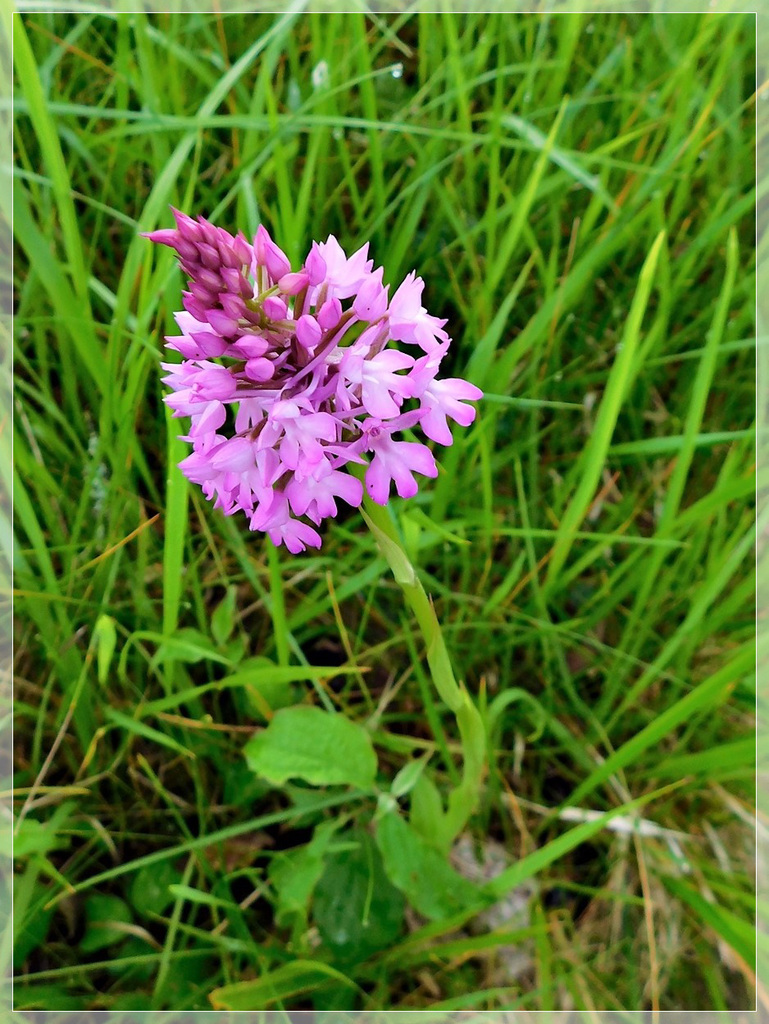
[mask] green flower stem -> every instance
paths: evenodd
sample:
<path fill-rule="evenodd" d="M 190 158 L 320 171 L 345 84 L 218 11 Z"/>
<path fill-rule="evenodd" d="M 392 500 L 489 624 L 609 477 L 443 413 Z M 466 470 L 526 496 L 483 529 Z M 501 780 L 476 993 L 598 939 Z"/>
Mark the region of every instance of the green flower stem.
<path fill-rule="evenodd" d="M 458 787 L 450 794 L 446 816 L 444 840 L 449 843 L 460 833 L 477 806 L 484 772 L 486 748 L 485 732 L 480 714 L 464 686 L 457 682 L 434 607 L 404 549 L 396 528 L 387 510 L 366 496 L 361 512 L 418 622 L 425 645 L 427 661 L 434 684 L 442 700 L 455 715 L 459 730 L 463 755 L 462 778 Z"/>

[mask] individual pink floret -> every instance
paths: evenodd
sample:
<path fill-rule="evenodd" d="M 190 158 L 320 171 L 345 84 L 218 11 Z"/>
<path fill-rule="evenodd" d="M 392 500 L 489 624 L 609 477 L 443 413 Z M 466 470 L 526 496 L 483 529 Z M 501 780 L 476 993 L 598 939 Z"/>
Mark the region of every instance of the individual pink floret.
<path fill-rule="evenodd" d="M 414 360 L 406 354 L 396 350 L 386 350 L 368 358 L 348 350 L 340 364 L 339 372 L 345 383 L 349 383 L 359 390 L 361 400 L 366 409 L 372 416 L 385 419 L 398 416 L 403 399 L 411 396 L 412 384 L 409 378 L 396 372 L 413 366 Z"/>
<path fill-rule="evenodd" d="M 391 482 L 395 483 L 397 492 L 402 499 L 412 497 L 418 492 L 418 484 L 413 472 L 430 477 L 436 477 L 438 472 L 433 455 L 428 447 L 417 442 L 395 441 L 382 422 L 372 420 L 366 432 L 365 450 L 373 452 L 373 457 L 366 471 L 366 489 L 373 500 L 382 505 L 388 504 Z"/>
<path fill-rule="evenodd" d="M 363 499 L 363 486 L 360 480 L 347 473 L 333 468 L 328 460 L 324 458 L 312 472 L 301 480 L 292 479 L 285 489 L 293 513 L 298 516 L 307 515 L 317 525 L 325 518 L 337 515 L 336 497 L 341 498 L 348 504 L 357 508 Z"/>
<path fill-rule="evenodd" d="M 421 304 L 421 296 L 425 282 L 412 271 L 405 279 L 391 299 L 388 312 L 388 320 L 391 339 L 419 344 L 426 352 L 430 352 L 436 343 L 448 341 L 448 336 L 442 327 L 447 322 L 430 315 Z"/>
<path fill-rule="evenodd" d="M 476 409 L 464 402 L 479 400 L 482 396 L 481 390 L 471 383 L 459 378 L 435 379 L 440 362 L 448 348 L 448 341 L 436 346 L 434 350 L 416 361 L 411 377 L 413 384 L 413 397 L 419 399 L 421 415 L 420 426 L 428 438 L 446 446 L 452 445 L 452 437 L 447 422 L 447 416 L 466 428 L 475 420 Z"/>
<path fill-rule="evenodd" d="M 348 258 L 334 235 L 329 236 L 324 243 L 314 243 L 308 259 L 308 271 L 312 267 L 310 279 L 311 283 L 325 289 L 325 298 L 335 297 L 341 300 L 355 296 L 371 274 L 373 263 L 368 257 L 368 242 Z"/>

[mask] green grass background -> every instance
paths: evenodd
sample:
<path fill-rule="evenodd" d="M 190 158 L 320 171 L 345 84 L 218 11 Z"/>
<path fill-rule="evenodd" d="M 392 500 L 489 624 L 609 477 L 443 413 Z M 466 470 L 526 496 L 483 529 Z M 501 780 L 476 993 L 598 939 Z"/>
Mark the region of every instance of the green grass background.
<path fill-rule="evenodd" d="M 754 585 L 755 402 L 754 157 L 755 21 L 750 15 L 307 14 L 298 5 L 279 15 L 28 14 L 13 23 L 16 82 L 14 216 L 17 291 L 14 424 L 16 753 L 15 1002 L 17 1008 L 200 1009 L 241 999 L 238 1008 L 748 1008 L 754 1005 Z M 406 545 L 435 603 L 457 672 L 479 703 L 489 731 L 489 763 L 483 798 L 470 830 L 479 850 L 493 839 L 511 858 L 496 895 L 529 885 L 528 922 L 469 931 L 461 914 L 425 922 L 409 910 L 396 935 L 351 962 L 318 936 L 318 894 L 285 915 L 273 862 L 335 826 L 365 837 L 377 805 L 375 793 L 269 785 L 250 774 L 240 751 L 271 706 L 304 702 L 332 708 L 371 730 L 383 792 L 415 755 L 427 758 L 426 775 L 443 794 L 458 775 L 456 724 L 434 698 L 414 625 L 357 512 L 327 526 L 322 549 L 294 558 L 213 511 L 174 467 L 186 449 L 163 405 L 158 361 L 184 284 L 169 252 L 156 252 L 137 232 L 170 224 L 169 203 L 251 233 L 263 221 L 296 265 L 312 241 L 333 232 L 350 251 L 365 241 L 393 284 L 414 268 L 425 278 L 428 310 L 448 319 L 453 341 L 447 373 L 469 377 L 486 391 L 476 423 L 439 454 L 441 475 L 410 502 L 393 501 Z M 613 810 L 677 833 L 628 836 L 582 813 Z M 515 948 L 529 959 L 519 977 L 500 981 L 500 956 Z M 377 877 L 365 874 L 377 935 Z M 343 842 L 316 862 L 343 865 Z"/>

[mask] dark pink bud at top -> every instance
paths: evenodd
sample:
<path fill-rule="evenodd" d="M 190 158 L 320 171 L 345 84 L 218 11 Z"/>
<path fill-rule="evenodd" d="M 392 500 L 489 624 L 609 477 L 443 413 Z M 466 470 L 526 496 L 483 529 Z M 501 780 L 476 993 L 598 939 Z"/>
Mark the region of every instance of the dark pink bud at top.
<path fill-rule="evenodd" d="M 222 279 L 231 293 L 240 295 L 245 298 L 250 298 L 253 293 L 253 288 L 246 279 L 240 270 L 229 267 L 221 267 L 219 271 Z"/>
<path fill-rule="evenodd" d="M 172 207 L 172 212 L 176 220 L 178 229 L 183 238 L 190 242 L 194 243 L 200 240 L 201 236 L 200 226 L 193 218 Z"/>
<path fill-rule="evenodd" d="M 199 300 L 190 292 L 182 292 L 182 299 L 184 307 L 196 320 L 204 323 L 207 322 L 206 313 L 206 305 Z"/>
<path fill-rule="evenodd" d="M 156 231 L 141 233 L 141 235 L 158 244 L 163 244 L 175 249 L 182 261 L 188 261 L 194 263 L 198 263 L 198 251 L 196 245 L 189 241 L 185 240 L 177 229 L 160 229 Z"/>
<path fill-rule="evenodd" d="M 211 292 L 215 294 L 221 289 L 221 279 L 214 271 L 205 267 L 198 267 L 191 270 L 191 276 L 193 276 L 196 284 L 201 285 Z"/>
<path fill-rule="evenodd" d="M 221 258 L 217 249 L 210 245 L 204 242 L 199 242 L 197 246 L 197 250 L 204 266 L 212 270 L 216 270 L 220 268 L 221 262 Z"/>
<path fill-rule="evenodd" d="M 238 328 L 237 320 L 226 315 L 223 311 L 215 309 L 204 310 L 204 318 L 214 329 L 218 333 L 224 337 L 230 337 L 235 334 L 239 333 Z"/>
<path fill-rule="evenodd" d="M 245 308 L 243 300 L 240 296 L 233 295 L 226 293 L 221 293 L 219 297 L 223 310 L 227 315 L 236 320 L 241 318 L 245 312 Z"/>
<path fill-rule="evenodd" d="M 177 229 L 165 228 L 156 230 L 152 232 L 142 232 L 140 237 L 144 237 L 158 244 L 162 244 L 177 249 L 177 241 L 179 234 Z"/>
<path fill-rule="evenodd" d="M 200 215 L 197 219 L 198 234 L 198 242 L 207 244 L 217 250 L 221 240 L 228 244 L 233 239 L 225 229 L 219 228 L 212 224 Z"/>
<path fill-rule="evenodd" d="M 228 234 L 226 239 L 220 237 L 219 246 L 222 262 L 227 268 L 239 269 L 250 264 L 253 252 L 252 248 L 240 231 L 234 238 Z"/>

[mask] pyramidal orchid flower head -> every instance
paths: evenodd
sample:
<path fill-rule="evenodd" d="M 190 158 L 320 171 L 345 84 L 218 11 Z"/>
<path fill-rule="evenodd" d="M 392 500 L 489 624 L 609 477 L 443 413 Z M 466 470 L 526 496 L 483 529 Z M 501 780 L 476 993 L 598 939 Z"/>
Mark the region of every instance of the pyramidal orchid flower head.
<path fill-rule="evenodd" d="M 182 362 L 162 363 L 169 392 L 165 399 L 175 416 L 190 421 L 184 438 L 193 448 L 179 467 L 227 515 L 244 512 L 251 529 L 266 532 L 275 545 L 284 544 L 293 554 L 321 544 L 320 523 L 338 514 L 339 499 L 356 508 L 364 498 L 364 483 L 349 471 L 351 464 L 365 464 L 365 490 L 376 503 L 387 504 L 393 488 L 402 499 L 417 494 L 418 476 L 436 477 L 436 462 L 428 445 L 401 437 L 405 430 L 421 429 L 427 438 L 444 446 L 453 443 L 448 419 L 467 427 L 476 417 L 472 403 L 483 397 L 479 388 L 459 378 L 438 378 L 439 366 L 451 343 L 444 323 L 422 307 L 423 282 L 413 271 L 393 293 L 368 255 L 368 243 L 348 257 L 336 237 L 313 243 L 303 265 L 293 272 L 287 257 L 261 225 L 252 243 L 204 220 L 173 210 L 177 226 L 148 233 L 150 241 L 173 248 L 190 283 L 182 298 L 184 309 L 174 314 L 181 334 L 166 338 L 167 348 L 180 354 Z M 394 340 L 418 347 L 407 352 L 389 346 Z"/>

